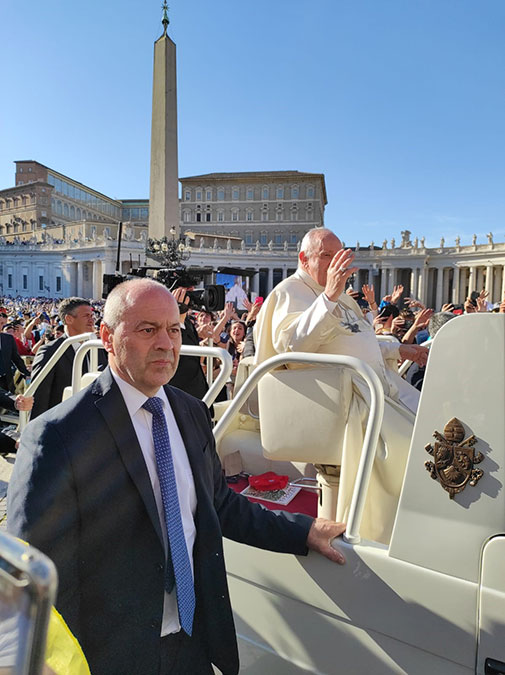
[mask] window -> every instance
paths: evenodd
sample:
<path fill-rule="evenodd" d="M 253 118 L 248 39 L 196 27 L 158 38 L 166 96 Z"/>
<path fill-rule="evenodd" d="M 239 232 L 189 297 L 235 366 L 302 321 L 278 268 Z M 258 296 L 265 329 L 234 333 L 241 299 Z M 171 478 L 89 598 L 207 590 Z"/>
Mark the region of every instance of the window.
<path fill-rule="evenodd" d="M 190 222 L 191 215 L 189 210 L 185 210 L 183 213 L 183 222 Z"/>
<path fill-rule="evenodd" d="M 7 278 L 7 285 L 9 289 L 12 289 L 13 283 L 12 273 L 8 273 Z"/>
<path fill-rule="evenodd" d="M 18 180 L 17 185 L 23 185 L 24 183 L 24 181 Z"/>
<path fill-rule="evenodd" d="M 283 199 L 284 197 L 284 189 L 282 186 L 278 186 L 276 190 L 276 198 L 279 199 Z"/>
<path fill-rule="evenodd" d="M 202 191 L 201 189 L 197 189 L 196 192 L 196 197 L 195 195 L 196 201 L 201 201 L 202 199 Z"/>
<path fill-rule="evenodd" d="M 191 192 L 188 190 L 186 190 L 184 194 L 184 197 L 185 201 L 190 201 L 191 199 Z"/>
<path fill-rule="evenodd" d="M 251 187 L 250 186 L 247 190 L 247 199 L 249 200 L 253 200 L 254 198 L 254 189 Z"/>
<path fill-rule="evenodd" d="M 239 188 L 237 187 L 233 187 L 232 192 L 232 199 L 234 200 L 238 200 L 240 195 Z"/>
<path fill-rule="evenodd" d="M 75 207 L 72 205 L 70 208 L 70 217 L 73 221 L 75 218 Z M 43 217 L 45 214 L 45 212 L 42 212 Z"/>
<path fill-rule="evenodd" d="M 296 234 L 292 234 L 294 233 L 290 234 L 290 244 L 297 244 L 298 239 Z"/>
<path fill-rule="evenodd" d="M 307 189 L 307 199 L 313 199 L 314 197 L 314 187 L 312 186 L 308 186 Z"/>
<path fill-rule="evenodd" d="M 299 195 L 299 190 L 298 186 L 295 185 L 291 187 L 291 198 L 294 199 L 298 199 Z"/>
<path fill-rule="evenodd" d="M 18 169 L 19 173 L 22 173 L 23 172 L 23 168 L 21 167 Z"/>
<path fill-rule="evenodd" d="M 79 208 L 77 208 L 76 213 L 76 218 L 77 220 L 81 220 L 81 209 Z"/>
<path fill-rule="evenodd" d="M 198 212 L 196 214 L 196 222 L 201 222 L 201 214 L 202 213 Z"/>
<path fill-rule="evenodd" d="M 253 220 L 253 212 L 250 210 L 249 209 L 246 213 L 246 220 L 250 222 L 251 221 Z"/>
<path fill-rule="evenodd" d="M 205 214 L 205 218 L 206 222 L 211 222 L 211 214 L 212 213 L 208 212 Z"/>
<path fill-rule="evenodd" d="M 217 199 L 222 201 L 225 197 L 225 192 L 224 188 L 220 187 L 217 191 Z"/>
<path fill-rule="evenodd" d="M 217 218 L 218 222 L 223 222 L 224 220 L 224 213 L 221 209 L 217 214 Z"/>
<path fill-rule="evenodd" d="M 252 245 L 253 243 L 253 237 L 252 233 L 248 232 L 245 236 L 245 244 L 248 245 Z"/>
<path fill-rule="evenodd" d="M 282 235 L 280 234 L 275 234 L 274 239 L 274 243 L 277 245 L 281 245 L 282 243 Z"/>
<path fill-rule="evenodd" d="M 263 245 L 267 245 L 267 237 L 266 233 L 261 233 L 260 236 L 260 244 Z"/>
<path fill-rule="evenodd" d="M 211 201 L 212 199 L 212 191 L 211 189 L 207 189 L 206 192 L 206 201 Z"/>
<path fill-rule="evenodd" d="M 262 189 L 262 199 L 269 199 L 269 188 L 268 186 L 264 186 Z"/>
<path fill-rule="evenodd" d="M 27 274 L 23 274 L 22 279 L 23 286 L 23 290 L 27 290 L 28 286 L 28 278 Z"/>
<path fill-rule="evenodd" d="M 239 220 L 239 211 L 236 209 L 235 208 L 232 212 L 232 221 L 234 221 L 235 222 Z"/>
<path fill-rule="evenodd" d="M 56 210 L 57 214 L 62 215 L 62 202 L 59 200 L 58 199 L 56 206 Z"/>
<path fill-rule="evenodd" d="M 149 212 L 148 208 L 147 207 L 144 207 L 140 208 L 140 218 L 144 220 L 148 218 Z"/>
<path fill-rule="evenodd" d="M 32 168 L 30 166 L 28 169 L 29 172 L 32 172 Z"/>
<path fill-rule="evenodd" d="M 41 275 L 39 275 L 39 290 L 42 291 L 44 290 L 44 277 Z"/>
<path fill-rule="evenodd" d="M 61 292 L 61 276 L 56 276 L 56 292 Z"/>
<path fill-rule="evenodd" d="M 64 203 L 63 208 L 64 215 L 65 217 L 69 217 L 69 207 L 67 203 Z"/>
<path fill-rule="evenodd" d="M 261 219 L 263 222 L 267 222 L 268 220 L 268 213 L 266 212 L 262 212 L 261 215 Z"/>

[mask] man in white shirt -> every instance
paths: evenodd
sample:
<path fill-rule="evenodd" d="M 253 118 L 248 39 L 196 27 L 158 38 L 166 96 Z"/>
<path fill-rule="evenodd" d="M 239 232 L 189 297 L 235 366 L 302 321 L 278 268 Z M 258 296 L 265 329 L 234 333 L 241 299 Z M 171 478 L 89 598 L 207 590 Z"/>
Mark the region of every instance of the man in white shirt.
<path fill-rule="evenodd" d="M 292 351 L 337 354 L 357 357 L 370 365 L 380 378 L 386 395 L 392 402 L 386 406 L 382 437 L 388 445 L 388 461 L 378 458 L 370 486 L 362 526 L 364 536 L 386 543 L 389 539 L 400 489 L 419 392 L 396 374 L 394 366 L 399 358 L 408 358 L 425 366 L 427 358 L 427 349 L 416 345 L 404 345 L 379 341 L 354 299 L 345 293 L 346 281 L 358 269 L 353 266 L 354 257 L 351 250 L 344 250 L 338 237 L 325 227 L 309 230 L 302 240 L 297 271 L 274 288 L 267 298 L 258 316 L 254 331 L 256 348 L 255 363 L 259 363 L 276 354 Z M 353 378 L 354 393 L 348 411 L 341 411 L 347 423 L 336 518 L 346 520 L 363 439 L 363 427 L 368 414 L 366 387 L 359 378 Z"/>
<path fill-rule="evenodd" d="M 177 367 L 181 338 L 178 306 L 168 289 L 154 281 L 144 279 L 124 282 L 112 291 L 106 302 L 100 336 L 109 355 L 109 368 L 88 388 L 31 422 L 24 431 L 8 494 L 8 528 L 52 557 L 58 567 L 59 587 L 57 606 L 82 646 L 93 675 L 124 675 L 128 673 L 186 675 L 211 675 L 213 662 L 225 675 L 238 673 L 238 657 L 223 557 L 222 536 L 275 551 L 305 554 L 309 547 L 342 564 L 343 556 L 330 545 L 330 539 L 343 533 L 345 525 L 299 515 L 265 510 L 227 488 L 215 449 L 208 409 L 201 401 L 167 384 Z M 188 629 L 187 608 L 188 576 L 195 603 Z M 168 429 L 169 447 L 160 448 L 160 416 Z M 167 457 L 173 466 L 174 487 L 167 489 Z M 167 516 L 167 499 L 177 500 L 177 516 Z M 179 572 L 181 559 L 189 560 L 182 582 Z M 173 535 L 175 521 L 179 523 L 176 540 Z"/>

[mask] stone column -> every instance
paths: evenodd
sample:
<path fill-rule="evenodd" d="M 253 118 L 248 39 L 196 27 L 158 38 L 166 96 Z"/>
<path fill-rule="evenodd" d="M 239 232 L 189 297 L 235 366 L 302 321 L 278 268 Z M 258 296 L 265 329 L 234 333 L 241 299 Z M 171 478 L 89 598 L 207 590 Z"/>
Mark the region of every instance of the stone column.
<path fill-rule="evenodd" d="M 470 269 L 469 278 L 469 282 L 468 295 L 470 296 L 471 293 L 476 289 L 476 285 L 477 269 L 475 266 L 471 266 Z"/>
<path fill-rule="evenodd" d="M 444 268 L 437 268 L 437 276 L 436 295 L 435 308 L 434 308 L 436 312 L 440 311 L 442 304 L 443 284 L 444 272 Z"/>
<path fill-rule="evenodd" d="M 93 263 L 93 299 L 98 300 L 102 298 L 102 260 L 95 260 Z"/>
<path fill-rule="evenodd" d="M 256 294 L 256 297 L 259 293 L 259 270 L 256 270 L 256 274 L 253 275 L 251 279 L 252 283 L 252 292 Z"/>
<path fill-rule="evenodd" d="M 77 264 L 77 294 L 79 297 L 83 297 L 84 291 L 84 268 L 85 262 L 80 260 Z"/>
<path fill-rule="evenodd" d="M 486 269 L 486 273 L 485 290 L 489 293 L 488 297 L 488 301 L 493 303 L 493 281 L 494 269 L 493 265 L 487 265 Z"/>
<path fill-rule="evenodd" d="M 420 269 L 419 284 L 419 298 L 420 302 L 426 305 L 427 301 L 427 290 L 429 275 L 429 267 L 425 267 Z"/>
<path fill-rule="evenodd" d="M 451 302 L 454 304 L 460 304 L 460 269 L 456 265 L 453 269 L 453 280 L 452 297 Z"/>
<path fill-rule="evenodd" d="M 273 288 L 273 268 L 268 268 L 267 285 L 267 292 L 270 293 Z"/>
<path fill-rule="evenodd" d="M 451 301 L 449 294 L 450 268 L 446 268 L 442 270 L 443 278 L 442 304 L 447 303 Z"/>

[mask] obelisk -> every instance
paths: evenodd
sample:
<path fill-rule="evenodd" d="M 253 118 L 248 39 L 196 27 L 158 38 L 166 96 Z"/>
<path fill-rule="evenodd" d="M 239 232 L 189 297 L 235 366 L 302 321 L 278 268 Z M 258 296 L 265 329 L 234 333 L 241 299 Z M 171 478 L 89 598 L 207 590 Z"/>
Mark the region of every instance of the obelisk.
<path fill-rule="evenodd" d="M 149 223 L 149 237 L 159 239 L 164 236 L 171 236 L 170 231 L 175 229 L 175 237 L 179 238 L 178 161 L 177 123 L 176 46 L 166 33 L 169 22 L 166 2 L 164 2 L 162 23 L 164 27 L 163 34 L 154 44 L 153 90 L 152 107 L 150 182 Z"/>

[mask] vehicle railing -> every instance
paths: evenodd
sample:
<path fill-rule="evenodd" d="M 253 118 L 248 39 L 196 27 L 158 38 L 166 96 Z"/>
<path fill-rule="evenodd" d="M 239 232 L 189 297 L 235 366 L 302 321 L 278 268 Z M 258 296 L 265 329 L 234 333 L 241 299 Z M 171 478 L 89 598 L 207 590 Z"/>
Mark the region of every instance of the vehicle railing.
<path fill-rule="evenodd" d="M 209 407 L 213 404 L 217 396 L 228 380 L 231 374 L 233 366 L 233 360 L 228 352 L 222 348 L 212 347 L 205 347 L 194 345 L 181 345 L 180 356 L 192 356 L 217 358 L 221 361 L 223 365 L 218 376 L 203 398 L 203 402 Z M 92 349 L 92 353 L 97 359 L 97 352 L 96 348 L 103 348 L 102 340 L 94 339 L 83 343 L 77 351 L 75 355 L 72 377 L 72 394 L 77 393 L 80 389 L 80 382 L 82 370 L 82 363 L 88 351 Z M 90 367 L 90 371 L 96 370 L 96 365 L 95 368 Z"/>
<path fill-rule="evenodd" d="M 79 342 L 87 341 L 95 337 L 95 333 L 91 332 L 69 337 L 62 342 L 44 366 L 39 372 L 35 381 L 30 383 L 24 392 L 23 396 L 33 396 L 40 385 L 56 363 L 69 346 Z M 19 420 L 19 431 L 21 432 L 27 424 L 29 412 L 24 411 L 20 411 Z"/>
<path fill-rule="evenodd" d="M 342 366 L 350 369 L 362 377 L 368 386 L 371 398 L 370 407 L 360 459 L 354 487 L 344 539 L 353 544 L 360 543 L 360 528 L 367 492 L 372 470 L 384 412 L 384 393 L 382 385 L 377 375 L 369 365 L 354 357 L 326 354 L 286 353 L 274 356 L 257 366 L 239 390 L 215 428 L 214 433 L 216 444 L 223 438 L 225 432 L 244 402 L 252 392 L 263 375 L 288 363 L 329 365 Z"/>

